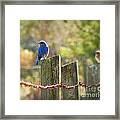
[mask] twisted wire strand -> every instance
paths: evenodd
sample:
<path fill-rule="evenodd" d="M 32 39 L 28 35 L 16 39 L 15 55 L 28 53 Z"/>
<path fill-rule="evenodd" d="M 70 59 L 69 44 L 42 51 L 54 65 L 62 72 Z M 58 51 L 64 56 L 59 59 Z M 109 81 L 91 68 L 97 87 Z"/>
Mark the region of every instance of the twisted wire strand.
<path fill-rule="evenodd" d="M 87 88 L 94 87 L 99 87 L 100 85 L 100 83 L 95 84 L 91 85 L 85 85 L 84 83 L 80 82 L 79 83 L 75 85 L 71 85 L 71 86 L 63 83 L 50 85 L 44 85 L 46 86 L 42 85 L 34 84 L 30 82 L 27 82 L 22 80 L 21 82 L 20 80 L 20 84 L 21 88 L 22 86 L 34 88 L 39 89 L 37 88 L 42 89 L 52 89 L 59 88 L 59 87 L 67 89 L 71 89 L 75 88 L 79 86 Z"/>

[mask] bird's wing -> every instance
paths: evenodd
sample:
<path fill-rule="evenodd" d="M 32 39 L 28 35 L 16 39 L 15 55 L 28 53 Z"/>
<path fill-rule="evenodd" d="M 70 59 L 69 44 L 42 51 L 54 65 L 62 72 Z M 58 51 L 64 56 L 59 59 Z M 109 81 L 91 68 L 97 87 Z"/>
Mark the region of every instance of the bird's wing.
<path fill-rule="evenodd" d="M 44 56 L 45 58 L 46 59 L 49 54 L 49 49 L 50 48 L 46 47 L 46 52 Z"/>
<path fill-rule="evenodd" d="M 46 59 L 49 53 L 49 49 L 50 48 L 46 47 L 42 49 L 40 54 L 41 54 L 42 57 L 39 59 L 43 60 Z"/>

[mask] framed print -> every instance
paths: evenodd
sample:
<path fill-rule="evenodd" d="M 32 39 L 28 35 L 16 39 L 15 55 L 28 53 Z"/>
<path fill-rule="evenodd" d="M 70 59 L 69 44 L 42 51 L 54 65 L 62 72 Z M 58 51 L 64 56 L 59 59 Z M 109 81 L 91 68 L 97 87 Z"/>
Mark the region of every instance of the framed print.
<path fill-rule="evenodd" d="M 4 119 L 56 119 L 95 119 L 119 119 L 119 91 L 118 93 L 119 85 L 119 12 L 120 6 L 118 0 L 102 1 L 82 1 L 77 1 L 8 1 L 2 1 L 1 4 L 1 56 L 1 118 Z"/>

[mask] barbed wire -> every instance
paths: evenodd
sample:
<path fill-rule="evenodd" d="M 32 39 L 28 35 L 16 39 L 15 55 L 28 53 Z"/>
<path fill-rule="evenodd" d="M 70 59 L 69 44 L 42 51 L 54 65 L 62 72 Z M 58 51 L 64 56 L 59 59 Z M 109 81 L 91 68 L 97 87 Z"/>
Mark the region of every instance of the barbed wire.
<path fill-rule="evenodd" d="M 71 86 L 63 83 L 50 85 L 45 85 L 47 86 L 42 85 L 34 84 L 30 82 L 27 82 L 22 80 L 21 82 L 20 80 L 20 86 L 31 87 L 31 88 L 35 88 L 39 89 L 37 88 L 42 89 L 49 89 L 62 88 L 69 89 L 73 89 L 79 86 L 87 88 L 95 87 L 99 87 L 100 85 L 100 83 L 95 84 L 91 85 L 85 85 L 84 83 L 80 82 L 79 83 L 75 85 L 71 85 Z"/>

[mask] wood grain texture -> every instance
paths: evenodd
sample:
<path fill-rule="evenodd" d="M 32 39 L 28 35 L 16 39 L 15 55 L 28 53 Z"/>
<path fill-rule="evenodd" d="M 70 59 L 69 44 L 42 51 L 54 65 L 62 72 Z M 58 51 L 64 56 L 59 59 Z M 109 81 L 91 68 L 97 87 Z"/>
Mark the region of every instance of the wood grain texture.
<path fill-rule="evenodd" d="M 62 79 L 62 83 L 69 85 L 67 86 L 72 86 L 73 84 L 73 86 L 77 84 L 78 82 L 77 66 L 77 65 L 76 61 L 75 63 L 74 61 L 73 63 L 62 66 L 61 71 L 62 69 L 61 73 L 62 77 L 61 81 Z M 78 94 L 78 87 L 74 87 L 76 88 L 70 89 L 62 88 L 62 99 L 65 100 L 78 100 L 79 99 Z"/>
<path fill-rule="evenodd" d="M 60 64 L 60 59 L 59 57 L 61 56 L 54 56 L 54 57 L 47 59 L 43 61 L 42 60 L 41 69 L 41 85 L 45 85 L 43 86 L 57 84 L 59 83 L 59 74 L 61 73 L 60 70 L 61 62 Z M 57 88 L 53 89 L 41 90 L 41 99 L 44 100 L 58 100 L 59 98 L 59 88 Z"/>
<path fill-rule="evenodd" d="M 86 79 L 85 80 L 86 86 L 95 85 L 99 83 L 100 81 L 100 64 L 95 64 L 91 65 L 87 65 L 86 68 Z M 99 100 L 100 98 L 100 85 L 99 87 L 95 86 L 91 86 L 93 87 L 86 88 L 86 99 L 89 100 Z"/>

